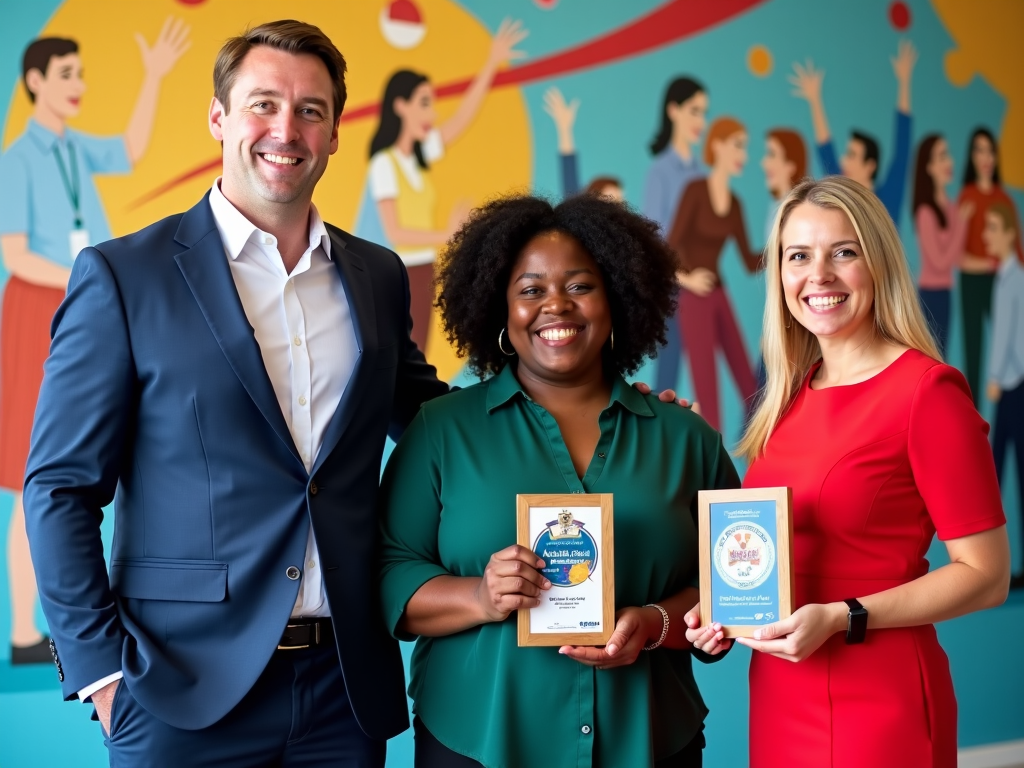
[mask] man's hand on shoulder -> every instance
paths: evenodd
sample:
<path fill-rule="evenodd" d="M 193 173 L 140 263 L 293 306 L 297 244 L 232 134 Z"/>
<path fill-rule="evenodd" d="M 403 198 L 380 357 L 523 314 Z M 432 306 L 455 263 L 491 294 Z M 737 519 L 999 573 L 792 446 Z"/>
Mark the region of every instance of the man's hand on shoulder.
<path fill-rule="evenodd" d="M 676 398 L 675 390 L 667 389 L 659 393 L 657 396 L 660 401 L 668 403 L 674 402 L 683 407 L 689 408 L 698 415 L 702 415 L 701 409 L 698 402 L 691 403 L 687 400 L 683 398 Z M 649 394 L 653 391 L 650 386 L 643 382 L 634 382 L 633 385 L 641 394 Z"/>
<path fill-rule="evenodd" d="M 110 720 L 112 703 L 118 685 L 122 683 L 122 680 L 118 679 L 101 688 L 93 693 L 89 699 L 94 705 L 101 725 L 105 734 L 109 737 L 110 731 Z"/>

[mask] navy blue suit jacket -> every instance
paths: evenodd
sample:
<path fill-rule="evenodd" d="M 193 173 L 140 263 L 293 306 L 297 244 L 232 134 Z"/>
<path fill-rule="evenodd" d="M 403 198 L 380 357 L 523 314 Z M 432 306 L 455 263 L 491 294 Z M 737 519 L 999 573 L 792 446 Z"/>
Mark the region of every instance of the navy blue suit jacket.
<path fill-rule="evenodd" d="M 402 663 L 397 643 L 386 632 L 378 604 L 376 495 L 385 436 L 398 437 L 424 401 L 448 391 L 410 338 L 409 295 L 406 271 L 395 253 L 329 226 L 333 256 L 350 304 L 359 352 L 351 380 L 326 431 L 312 473 L 307 473 L 292 440 L 237 293 L 207 199 L 187 212 L 80 253 L 74 266 L 67 296 L 54 319 L 52 345 L 38 404 L 24 494 L 27 528 L 43 606 L 56 647 L 65 697 L 121 669 L 132 694 L 151 713 L 173 726 L 190 730 L 209 726 L 230 711 L 254 684 L 277 645 L 296 598 L 299 582 L 286 577 L 288 566 L 302 567 L 310 522 L 314 528 L 346 686 L 356 718 L 367 735 L 384 740 L 408 727 Z M 114 500 L 115 524 L 109 572 L 104 563 L 99 528 L 103 507 Z"/>

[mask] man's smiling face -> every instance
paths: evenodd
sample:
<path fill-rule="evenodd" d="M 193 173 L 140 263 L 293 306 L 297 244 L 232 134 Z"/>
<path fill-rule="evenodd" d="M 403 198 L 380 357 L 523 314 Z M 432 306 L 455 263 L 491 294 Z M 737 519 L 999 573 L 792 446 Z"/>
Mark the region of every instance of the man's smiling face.
<path fill-rule="evenodd" d="M 286 205 L 311 199 L 314 187 L 325 171 L 329 157 L 338 147 L 337 116 L 333 115 L 332 83 L 327 68 L 317 56 L 310 54 L 292 54 L 266 46 L 257 46 L 247 53 L 238 70 L 230 92 L 229 103 L 223 105 L 214 97 L 209 118 L 211 134 L 223 144 L 223 169 L 222 192 L 244 212 L 252 208 L 266 210 L 276 204 Z"/>

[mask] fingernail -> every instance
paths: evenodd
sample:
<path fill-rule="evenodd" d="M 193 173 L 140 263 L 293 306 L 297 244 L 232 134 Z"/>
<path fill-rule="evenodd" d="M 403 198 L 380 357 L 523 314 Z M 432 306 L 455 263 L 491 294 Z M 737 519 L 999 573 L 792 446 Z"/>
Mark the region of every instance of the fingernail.
<path fill-rule="evenodd" d="M 552 585 L 550 581 L 545 579 L 543 583 L 543 588 L 548 588 Z"/>
<path fill-rule="evenodd" d="M 755 630 L 754 635 L 753 634 L 754 639 L 759 640 L 761 639 L 761 630 Z"/>
<path fill-rule="evenodd" d="M 567 653 L 567 649 L 563 647 L 559 649 L 558 653 L 563 655 Z"/>
<path fill-rule="evenodd" d="M 613 644 L 606 645 L 606 652 L 609 656 L 613 655 L 618 651 L 617 647 Z"/>
<path fill-rule="evenodd" d="M 721 624 L 717 622 L 713 624 L 713 628 L 716 632 L 720 630 L 722 628 Z"/>

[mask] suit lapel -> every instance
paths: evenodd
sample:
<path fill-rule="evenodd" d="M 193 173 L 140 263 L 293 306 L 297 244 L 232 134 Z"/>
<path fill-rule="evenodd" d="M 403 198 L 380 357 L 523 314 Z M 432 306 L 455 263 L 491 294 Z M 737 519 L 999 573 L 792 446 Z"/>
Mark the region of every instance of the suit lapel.
<path fill-rule="evenodd" d="M 333 260 L 338 270 L 348 301 L 358 349 L 358 354 L 350 381 L 335 412 L 324 433 L 320 448 L 312 471 L 315 473 L 337 445 L 348 426 L 359 403 L 363 401 L 363 395 L 372 378 L 372 368 L 378 344 L 375 304 L 372 281 L 365 267 L 363 258 L 345 247 L 345 241 L 330 227 Z"/>
<path fill-rule="evenodd" d="M 246 317 L 233 280 L 223 245 L 206 198 L 202 202 L 185 214 L 175 239 L 190 248 L 174 257 L 215 338 L 239 380 L 270 425 L 300 463 L 300 458 L 282 413 L 251 326 Z"/>

